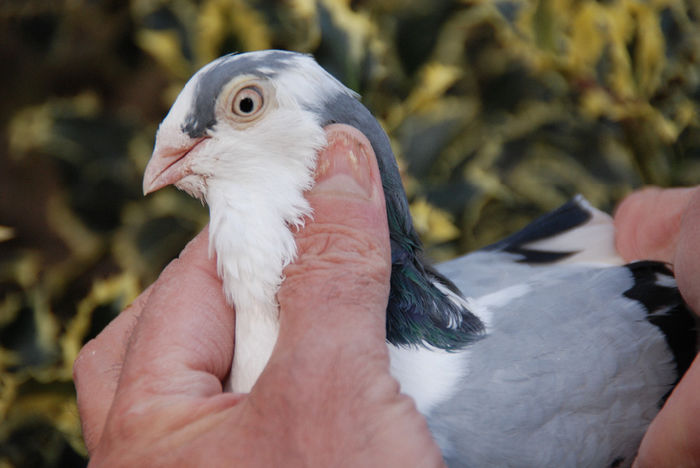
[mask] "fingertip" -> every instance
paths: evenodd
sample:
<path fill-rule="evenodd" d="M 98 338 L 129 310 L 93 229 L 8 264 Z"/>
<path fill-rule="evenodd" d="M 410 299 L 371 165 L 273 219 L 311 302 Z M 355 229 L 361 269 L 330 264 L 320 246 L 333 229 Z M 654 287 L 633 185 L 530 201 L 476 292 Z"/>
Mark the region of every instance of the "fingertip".
<path fill-rule="evenodd" d="M 295 234 L 299 258 L 303 258 L 305 253 L 316 252 L 325 245 L 332 245 L 336 240 L 346 248 L 352 244 L 343 241 L 351 239 L 366 243 L 377 250 L 389 263 L 390 252 L 388 226 L 382 182 L 375 153 L 367 137 L 359 130 L 351 126 L 343 124 L 333 124 L 326 127 L 327 144 L 318 154 L 315 186 L 305 194 L 313 210 L 313 219 Z"/>
<path fill-rule="evenodd" d="M 630 213 L 636 213 L 639 208 L 647 204 L 651 200 L 656 198 L 662 190 L 658 187 L 654 186 L 647 186 L 626 195 L 618 205 L 614 212 L 614 218 L 616 219 L 624 217 L 628 217 Z"/>
<path fill-rule="evenodd" d="M 645 259 L 662 261 L 670 264 L 674 263 L 674 256 L 677 238 L 680 227 L 680 220 L 694 189 L 683 188 L 663 189 L 656 187 L 646 187 L 627 196 L 619 205 L 615 212 L 614 219 L 616 233 L 615 244 L 618 251 L 624 260 L 628 261 Z"/>
<path fill-rule="evenodd" d="M 170 262 L 160 275 L 159 279 L 174 276 L 181 276 L 188 277 L 194 275 L 199 281 L 206 277 L 206 283 L 216 283 L 220 286 L 221 280 L 218 275 L 216 258 L 210 247 L 209 236 L 210 236 L 208 224 L 198 234 L 187 243 L 176 259 Z M 199 273 L 204 273 L 203 277 Z"/>
<path fill-rule="evenodd" d="M 378 169 L 376 165 L 376 157 L 372 147 L 366 136 L 356 129 L 348 125 L 340 124 L 334 124 L 326 127 L 327 146 L 318 153 L 315 175 L 316 183 L 311 192 L 316 194 L 321 193 L 332 193 L 355 197 L 370 199 L 377 191 L 377 183 L 381 180 L 378 176 Z"/>
<path fill-rule="evenodd" d="M 650 195 L 655 188 L 650 187 L 629 194 L 619 203 L 615 210 L 613 215 L 615 230 L 615 247 L 622 258 L 626 261 L 630 261 L 636 259 L 636 245 L 635 226 L 639 217 L 638 212 L 639 208 Z"/>
<path fill-rule="evenodd" d="M 209 253 L 209 225 L 207 224 L 196 236 L 189 241 L 180 253 L 178 257 L 180 259 L 201 258 L 209 258 L 208 251 Z"/>
<path fill-rule="evenodd" d="M 386 224 L 385 204 L 381 178 L 374 150 L 366 136 L 356 128 L 343 124 L 333 124 L 326 127 L 327 145 L 319 152 L 315 174 L 316 184 L 306 195 L 314 211 L 314 221 L 319 222 L 337 222 L 341 224 L 351 223 L 353 219 L 345 216 L 349 213 L 361 215 L 368 214 L 372 218 L 382 218 Z"/>

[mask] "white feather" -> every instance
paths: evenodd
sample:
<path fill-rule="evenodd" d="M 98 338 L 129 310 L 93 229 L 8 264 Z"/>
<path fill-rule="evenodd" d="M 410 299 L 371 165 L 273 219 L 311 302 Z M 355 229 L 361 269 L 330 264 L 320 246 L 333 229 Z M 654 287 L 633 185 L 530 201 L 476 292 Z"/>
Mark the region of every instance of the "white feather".
<path fill-rule="evenodd" d="M 468 369 L 469 351 L 453 353 L 431 347 L 400 347 L 389 345 L 390 361 L 390 372 L 400 383 L 402 393 L 409 395 L 414 399 L 417 408 L 423 415 L 428 415 L 434 406 L 450 398 L 458 387 L 459 380 Z"/>
<path fill-rule="evenodd" d="M 590 213 L 591 217 L 584 223 L 571 230 L 555 236 L 523 245 L 526 249 L 556 252 L 565 252 L 574 251 L 578 253 L 557 262 L 561 264 L 570 263 L 596 265 L 621 265 L 625 263 L 617 252 L 614 243 L 614 225 L 609 215 L 591 206 L 589 202 L 579 194 L 575 199 L 579 206 Z"/>
<path fill-rule="evenodd" d="M 302 193 L 312 186 L 316 151 L 325 144 L 325 134 L 312 116 L 297 112 L 292 116 L 287 109 L 275 109 L 260 124 L 243 131 L 218 130 L 222 135 L 212 152 L 219 155 L 216 176 L 209 178 L 206 197 L 211 213 L 210 241 L 217 255 L 217 264 L 227 298 L 236 308 L 236 347 L 231 377 L 232 389 L 237 392 L 249 391 L 267 362 L 278 333 L 278 310 L 275 297 L 282 280 L 283 268 L 295 258 L 296 250 L 292 228 L 303 224 L 304 217 L 311 214 L 311 209 Z M 279 138 L 265 138 L 274 134 Z"/>

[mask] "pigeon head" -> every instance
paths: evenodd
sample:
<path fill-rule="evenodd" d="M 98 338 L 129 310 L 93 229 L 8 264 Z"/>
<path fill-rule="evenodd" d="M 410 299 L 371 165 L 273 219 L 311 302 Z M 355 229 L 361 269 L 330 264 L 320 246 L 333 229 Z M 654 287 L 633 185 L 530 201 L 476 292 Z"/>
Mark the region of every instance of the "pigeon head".
<path fill-rule="evenodd" d="M 314 109 L 331 96 L 351 92 L 327 74 L 309 56 L 280 51 L 267 51 L 255 53 L 224 56 L 210 63 L 195 74 L 185 86 L 158 130 L 154 152 L 145 174 L 143 188 L 146 194 L 172 183 L 194 197 L 207 201 L 211 186 L 228 181 L 241 184 L 256 183 L 259 177 L 289 179 L 296 178 L 304 189 L 312 182 L 307 176 L 313 168 L 316 153 L 326 142 L 319 117 Z"/>
<path fill-rule="evenodd" d="M 311 56 L 286 51 L 263 51 L 223 56 L 198 71 L 185 86 L 158 130 L 154 152 L 145 172 L 143 186 L 145 194 L 171 184 L 210 205 L 213 226 L 222 218 L 239 216 L 236 222 L 241 229 L 248 223 L 261 222 L 258 215 L 243 219 L 245 206 L 260 207 L 248 213 L 270 212 L 278 216 L 257 231 L 285 229 L 301 223 L 310 210 L 302 194 L 312 186 L 316 155 L 326 143 L 324 127 L 336 123 L 352 125 L 368 138 L 376 154 L 385 195 L 392 250 L 391 294 L 387 312 L 387 340 L 398 345 L 429 345 L 444 349 L 458 349 L 482 335 L 484 326 L 469 310 L 468 304 L 454 285 L 430 267 L 421 257 L 421 243 L 413 227 L 406 197 L 388 137 L 372 114 L 359 102 L 358 97 L 318 65 Z M 273 298 L 279 282 L 272 281 L 258 296 L 258 301 Z M 245 261 L 231 257 L 233 276 L 246 269 Z M 282 264 L 293 260 L 295 246 L 286 246 Z M 257 264 L 246 271 L 254 275 L 262 268 Z M 228 210 L 220 210 L 214 215 L 215 206 L 226 205 Z M 230 299 L 240 307 L 234 294 Z"/>

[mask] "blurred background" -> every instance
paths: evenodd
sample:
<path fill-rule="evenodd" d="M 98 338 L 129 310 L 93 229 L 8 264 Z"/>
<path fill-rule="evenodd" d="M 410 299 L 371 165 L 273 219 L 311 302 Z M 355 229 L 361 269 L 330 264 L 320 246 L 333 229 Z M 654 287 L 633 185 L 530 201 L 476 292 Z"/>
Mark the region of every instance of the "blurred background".
<path fill-rule="evenodd" d="M 235 0 L 110 1 L 86 0 L 0 0 L 0 262 L 0 467 L 78 467 L 86 464 L 71 376 L 72 363 L 79 349 L 127 305 L 207 222 L 207 209 L 171 187 L 146 198 L 141 195 L 141 175 L 151 151 L 156 128 L 184 83 L 200 67 L 221 54 L 276 47 L 310 53 L 342 82 L 358 92 L 389 134 L 401 166 L 414 217 L 430 256 L 438 261 L 483 246 L 581 192 L 597 207 L 610 211 L 625 194 L 644 185 L 692 185 L 700 182 L 700 4 L 695 0 L 297 0 L 275 1 Z"/>

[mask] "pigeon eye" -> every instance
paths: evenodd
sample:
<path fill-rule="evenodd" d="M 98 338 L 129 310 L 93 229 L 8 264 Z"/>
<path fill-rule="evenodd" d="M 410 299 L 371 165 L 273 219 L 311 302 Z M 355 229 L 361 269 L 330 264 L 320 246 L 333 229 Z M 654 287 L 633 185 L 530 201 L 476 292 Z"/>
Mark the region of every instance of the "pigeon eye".
<path fill-rule="evenodd" d="M 242 89 L 237 93 L 233 101 L 232 109 L 235 114 L 241 117 L 250 117 L 256 115 L 262 107 L 264 103 L 262 93 L 257 87 L 251 86 Z"/>

